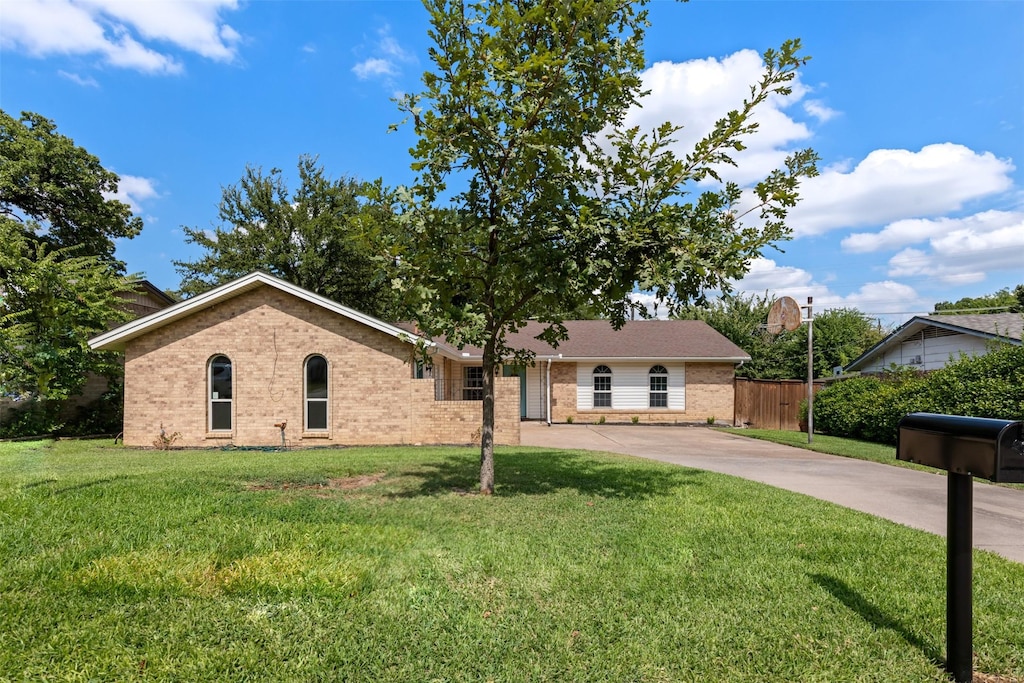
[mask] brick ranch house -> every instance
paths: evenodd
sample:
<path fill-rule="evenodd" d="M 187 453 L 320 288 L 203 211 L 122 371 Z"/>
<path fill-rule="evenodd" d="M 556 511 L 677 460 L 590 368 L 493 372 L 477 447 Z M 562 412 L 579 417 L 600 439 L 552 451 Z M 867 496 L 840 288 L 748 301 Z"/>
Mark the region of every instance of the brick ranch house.
<path fill-rule="evenodd" d="M 267 274 L 255 272 L 90 339 L 91 348 L 125 352 L 125 445 L 150 446 L 162 430 L 180 433 L 179 446 L 254 445 L 320 445 L 469 443 L 478 439 L 481 415 L 482 373 L 480 349 L 458 349 L 364 314 Z M 570 338 L 554 349 L 533 337 L 541 328 L 533 323 L 511 337 L 512 344 L 536 352 L 534 364 L 524 368 L 506 366 L 496 380 L 495 437 L 498 444 L 518 444 L 520 419 L 630 421 L 634 415 L 643 422 L 699 422 L 711 417 L 727 422 L 733 420 L 734 368 L 750 356 L 700 321 L 636 321 L 615 332 L 606 321 L 567 321 Z M 418 349 L 425 349 L 429 360 L 424 363 Z"/>

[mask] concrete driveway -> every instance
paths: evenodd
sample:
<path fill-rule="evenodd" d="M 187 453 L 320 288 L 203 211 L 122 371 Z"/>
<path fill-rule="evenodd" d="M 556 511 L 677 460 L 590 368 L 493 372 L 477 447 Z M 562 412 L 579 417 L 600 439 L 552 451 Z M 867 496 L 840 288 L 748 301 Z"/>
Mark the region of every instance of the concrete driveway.
<path fill-rule="evenodd" d="M 521 435 L 522 445 L 608 451 L 636 456 L 736 476 L 807 495 L 891 520 L 898 523 L 944 536 L 946 529 L 947 479 L 942 475 L 829 455 L 752 439 L 702 427 L 673 427 L 618 425 L 566 425 L 523 422 Z M 976 479 L 973 487 L 974 509 L 974 547 L 994 552 L 1014 561 L 1024 563 L 1024 490 L 1004 488 Z"/>

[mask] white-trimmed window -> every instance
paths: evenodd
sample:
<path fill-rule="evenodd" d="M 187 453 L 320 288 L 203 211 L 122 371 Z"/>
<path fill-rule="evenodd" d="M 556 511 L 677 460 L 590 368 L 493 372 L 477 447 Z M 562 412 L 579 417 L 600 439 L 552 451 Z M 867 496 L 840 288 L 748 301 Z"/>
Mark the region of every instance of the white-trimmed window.
<path fill-rule="evenodd" d="M 304 376 L 305 380 L 305 431 L 324 431 L 328 429 L 328 406 L 329 400 L 328 364 L 325 358 L 319 355 L 313 355 L 306 359 Z"/>
<path fill-rule="evenodd" d="M 668 370 L 662 365 L 655 365 L 649 369 L 649 407 L 654 408 L 668 408 Z"/>
<path fill-rule="evenodd" d="M 208 380 L 209 392 L 209 421 L 208 426 L 210 431 L 232 431 L 233 378 L 232 373 L 232 363 L 226 355 L 217 355 L 212 358 L 209 364 L 209 376 Z"/>
<path fill-rule="evenodd" d="M 463 400 L 483 400 L 483 371 L 482 366 L 463 366 Z"/>
<path fill-rule="evenodd" d="M 607 365 L 599 365 L 593 371 L 593 408 L 612 408 L 612 371 Z"/>

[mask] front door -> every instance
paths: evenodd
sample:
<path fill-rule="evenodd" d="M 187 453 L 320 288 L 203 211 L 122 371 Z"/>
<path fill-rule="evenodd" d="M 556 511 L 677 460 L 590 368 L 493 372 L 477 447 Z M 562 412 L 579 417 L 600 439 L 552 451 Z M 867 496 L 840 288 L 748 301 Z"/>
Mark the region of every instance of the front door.
<path fill-rule="evenodd" d="M 520 413 L 521 419 L 527 418 L 527 395 L 526 372 L 525 367 L 517 366 L 503 366 L 503 376 L 507 377 L 518 376 L 520 379 Z"/>

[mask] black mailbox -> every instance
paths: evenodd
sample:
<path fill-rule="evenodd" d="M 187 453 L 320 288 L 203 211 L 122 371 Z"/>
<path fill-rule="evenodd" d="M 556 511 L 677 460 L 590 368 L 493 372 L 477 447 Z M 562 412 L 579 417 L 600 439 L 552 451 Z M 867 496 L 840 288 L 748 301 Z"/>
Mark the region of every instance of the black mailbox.
<path fill-rule="evenodd" d="M 1024 483 L 1024 422 L 926 413 L 911 413 L 902 418 L 899 425 L 897 448 L 897 459 L 913 462 L 960 474 L 966 474 L 997 482 Z"/>
<path fill-rule="evenodd" d="M 912 413 L 903 417 L 899 424 L 896 458 L 942 469 L 948 471 L 947 540 L 946 667 L 957 683 L 969 683 L 973 678 L 973 600 L 972 593 L 973 477 L 980 477 L 997 482 L 1024 483 L 1024 422 L 926 413 Z"/>

